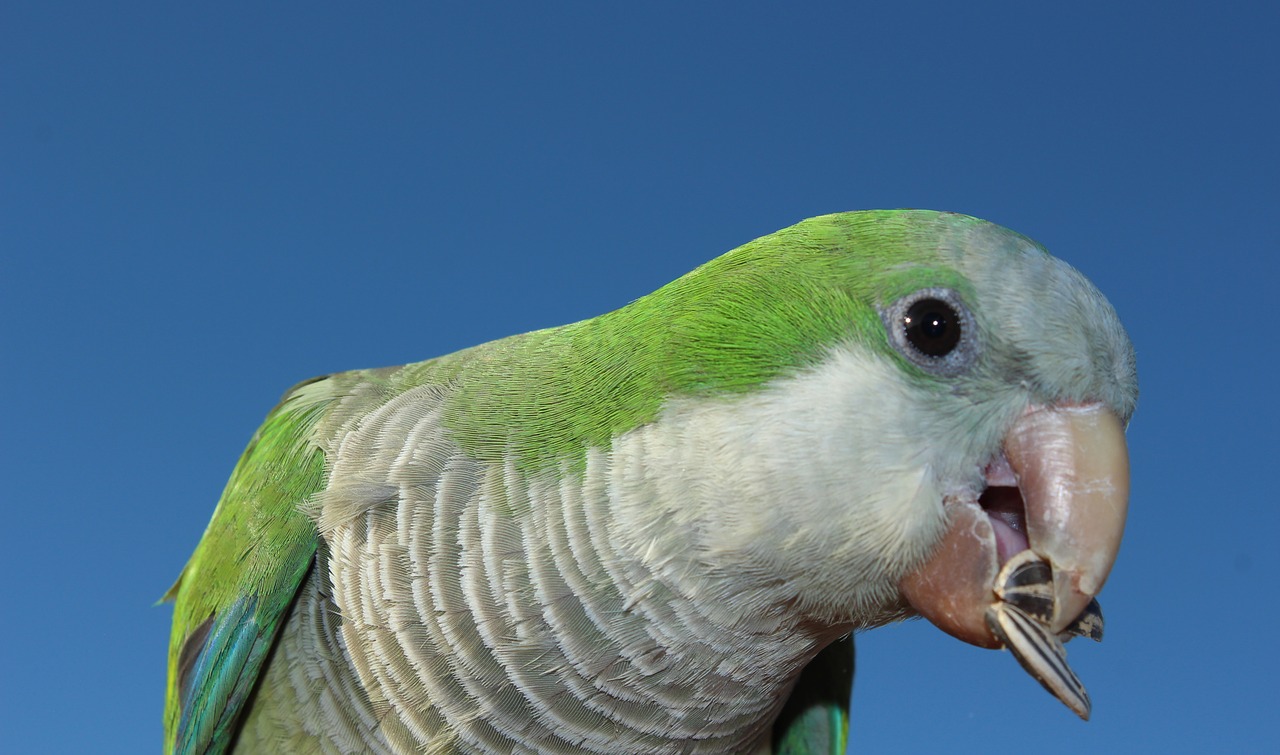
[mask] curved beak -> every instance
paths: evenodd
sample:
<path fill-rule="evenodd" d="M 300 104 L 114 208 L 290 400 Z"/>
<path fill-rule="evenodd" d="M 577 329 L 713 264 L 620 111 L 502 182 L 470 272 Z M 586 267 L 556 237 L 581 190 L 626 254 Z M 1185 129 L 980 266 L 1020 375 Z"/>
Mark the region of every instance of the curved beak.
<path fill-rule="evenodd" d="M 1026 667 L 1025 656 L 1045 650 L 1041 643 L 1062 647 L 1055 637 L 1061 632 L 1077 632 L 1086 612 L 1100 637 L 1100 617 L 1091 603 L 1104 584 L 1117 555 L 1126 518 L 1129 482 L 1128 458 L 1123 425 L 1113 412 L 1097 403 L 1081 406 L 1033 406 L 1014 422 L 1004 438 L 1004 458 L 1017 486 L 1022 511 L 984 509 L 981 500 L 947 500 L 948 528 L 929 560 L 903 578 L 899 585 L 905 599 L 918 613 L 957 638 L 982 647 L 1009 646 Z M 1020 574 L 1042 574 L 1044 600 L 1033 609 L 1025 601 L 1027 584 L 1011 585 L 1005 565 L 1021 556 L 1045 563 L 1048 568 Z M 1013 634 L 1000 629 L 1012 609 L 1039 624 Z M 1086 717 L 1088 702 L 1081 686 L 1082 705 L 1063 700 Z M 1039 671 L 1032 671 L 1050 690 L 1063 697 Z M 1064 661 L 1062 668 L 1074 680 Z M 1005 593 L 1018 593 L 1016 601 Z"/>
<path fill-rule="evenodd" d="M 1005 453 L 1016 476 L 1024 500 L 1027 538 L 1031 549 L 1052 567 L 1054 608 L 1049 627 L 1055 633 L 1064 631 L 1099 593 L 1113 565 L 1120 546 L 1127 513 L 1129 470 L 1123 427 L 1115 414 L 1096 405 L 1034 410 L 1021 416 L 1005 439 Z"/>

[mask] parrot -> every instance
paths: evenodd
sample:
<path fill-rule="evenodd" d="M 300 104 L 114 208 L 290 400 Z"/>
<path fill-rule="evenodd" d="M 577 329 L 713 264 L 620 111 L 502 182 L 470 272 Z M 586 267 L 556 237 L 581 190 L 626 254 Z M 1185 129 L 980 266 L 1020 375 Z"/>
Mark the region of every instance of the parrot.
<path fill-rule="evenodd" d="M 1063 643 L 1075 636 L 1101 639 L 1102 615 L 1096 599 L 1118 555 L 1130 495 L 1126 430 L 1138 402 L 1135 350 L 1112 305 L 1084 275 L 1024 235 L 964 214 L 902 208 L 824 214 L 748 242 L 614 311 L 571 324 L 520 334 L 404 366 L 340 372 L 300 383 L 267 415 L 233 470 L 200 542 L 165 598 L 174 602 L 164 722 L 167 753 L 844 753 L 848 734 L 855 633 L 918 616 L 972 646 L 1007 649 L 1035 680 L 1085 719 L 1092 703 L 1067 661 Z"/>

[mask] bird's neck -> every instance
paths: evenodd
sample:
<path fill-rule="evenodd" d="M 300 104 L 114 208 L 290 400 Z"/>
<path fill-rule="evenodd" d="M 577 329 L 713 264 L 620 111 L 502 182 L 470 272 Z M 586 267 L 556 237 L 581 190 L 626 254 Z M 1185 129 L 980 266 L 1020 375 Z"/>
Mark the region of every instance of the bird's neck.
<path fill-rule="evenodd" d="M 440 438 L 439 417 L 420 397 L 409 396 L 370 415 L 333 447 L 331 480 L 348 481 L 324 491 L 314 512 L 327 548 L 327 584 L 318 584 L 342 618 L 338 633 L 315 640 L 338 675 L 356 676 L 377 722 L 376 733 L 394 748 L 452 747 L 459 751 L 512 751 L 517 744 L 550 751 L 744 753 L 767 749 L 770 727 L 805 664 L 834 637 L 830 627 L 820 631 L 794 610 L 789 589 L 774 579 L 711 562 L 690 522 L 661 519 L 681 502 L 662 487 L 670 472 L 645 450 L 644 438 L 587 451 L 583 464 L 531 475 L 514 464 L 482 464 L 446 442 L 413 444 L 414 436 Z"/>

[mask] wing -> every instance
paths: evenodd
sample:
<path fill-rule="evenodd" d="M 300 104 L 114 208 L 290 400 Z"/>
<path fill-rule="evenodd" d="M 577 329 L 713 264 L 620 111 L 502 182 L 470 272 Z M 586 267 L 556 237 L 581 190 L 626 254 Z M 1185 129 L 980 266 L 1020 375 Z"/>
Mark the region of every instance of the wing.
<path fill-rule="evenodd" d="M 850 699 L 854 669 L 854 643 L 851 635 L 828 646 L 806 667 L 775 725 L 773 752 L 777 755 L 842 755 L 846 752 Z"/>
<path fill-rule="evenodd" d="M 298 589 L 314 561 L 318 538 L 313 523 L 298 508 L 324 485 L 324 456 L 313 440 L 313 428 L 334 397 L 324 378 L 296 386 L 273 410 L 241 456 L 198 547 L 165 599 L 176 601 L 168 664 L 164 751 L 176 753 L 222 753 L 233 742 L 239 718 Z"/>

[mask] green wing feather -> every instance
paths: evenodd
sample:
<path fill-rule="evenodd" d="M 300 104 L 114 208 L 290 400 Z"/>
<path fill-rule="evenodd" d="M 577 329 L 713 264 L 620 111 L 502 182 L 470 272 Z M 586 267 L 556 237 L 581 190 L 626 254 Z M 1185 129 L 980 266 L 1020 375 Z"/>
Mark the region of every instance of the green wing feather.
<path fill-rule="evenodd" d="M 776 755 L 842 755 L 846 752 L 851 692 L 854 670 L 854 643 L 852 634 L 828 646 L 805 668 L 774 727 L 772 752 Z"/>
<path fill-rule="evenodd" d="M 165 727 L 165 753 L 221 753 L 234 741 L 237 722 L 298 589 L 314 561 L 318 538 L 313 523 L 298 509 L 324 484 L 324 457 L 312 434 L 334 397 L 328 380 L 320 379 L 295 387 L 270 414 L 240 458 L 198 547 L 165 599 L 176 601 L 168 664 Z"/>

